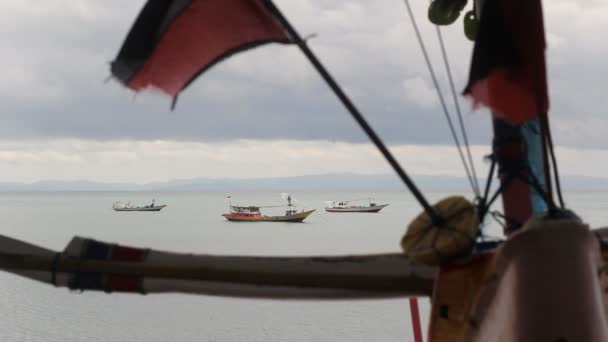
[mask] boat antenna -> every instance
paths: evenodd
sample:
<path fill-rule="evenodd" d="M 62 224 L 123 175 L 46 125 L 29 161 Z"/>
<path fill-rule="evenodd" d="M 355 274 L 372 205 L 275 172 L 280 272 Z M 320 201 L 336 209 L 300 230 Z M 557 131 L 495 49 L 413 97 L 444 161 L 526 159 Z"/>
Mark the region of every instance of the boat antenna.
<path fill-rule="evenodd" d="M 439 224 L 444 221 L 431 206 L 385 145 L 341 88 L 309 48 L 306 41 L 302 39 L 295 29 L 284 16 L 272 1 L 265 1 L 265 5 L 274 13 L 276 18 L 301 50 L 344 106 L 389 163 L 435 224 Z"/>

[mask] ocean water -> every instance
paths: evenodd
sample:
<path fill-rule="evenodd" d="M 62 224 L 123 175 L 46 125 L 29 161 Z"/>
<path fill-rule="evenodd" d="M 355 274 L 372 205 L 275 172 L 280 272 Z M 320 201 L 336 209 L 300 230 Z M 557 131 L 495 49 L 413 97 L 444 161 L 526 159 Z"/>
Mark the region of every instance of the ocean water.
<path fill-rule="evenodd" d="M 227 194 L 215 192 L 161 192 L 82 192 L 58 193 L 0 193 L 0 233 L 56 250 L 62 250 L 73 236 L 78 235 L 129 245 L 174 251 L 229 255 L 327 255 L 398 252 L 400 239 L 407 224 L 421 209 L 410 194 L 405 192 L 375 193 L 333 193 L 305 192 L 293 194 L 301 206 L 319 209 L 302 224 L 274 223 L 232 223 L 219 216 L 228 209 Z M 49 286 L 0 271 L 0 341 L 90 342 L 115 341 L 413 341 L 408 299 L 341 301 L 298 301 L 252 300 L 176 294 L 148 295 L 109 294 L 94 292 L 79 293 Z M 566 198 L 570 206 L 595 227 L 608 223 L 608 193 L 570 193 Z M 327 213 L 322 210 L 325 200 L 348 200 L 369 197 L 391 204 L 378 214 L 343 214 Z M 279 194 L 272 192 L 231 193 L 233 204 L 277 205 L 283 202 Z M 121 213 L 111 210 L 112 203 L 119 200 L 147 205 L 152 198 L 168 207 L 157 213 Z M 429 304 L 428 299 L 421 299 L 423 331 L 428 323 Z M 499 226 L 490 224 L 487 228 L 491 235 L 500 234 Z M 429 201 L 436 201 L 447 194 L 433 193 L 428 195 Z"/>

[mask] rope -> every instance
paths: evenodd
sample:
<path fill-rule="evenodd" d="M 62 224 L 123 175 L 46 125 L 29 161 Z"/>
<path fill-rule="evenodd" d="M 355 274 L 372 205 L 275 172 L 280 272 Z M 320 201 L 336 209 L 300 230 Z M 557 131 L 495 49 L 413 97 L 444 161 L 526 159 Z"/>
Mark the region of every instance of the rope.
<path fill-rule="evenodd" d="M 460 143 L 450 116 L 437 79 L 421 35 L 410 5 L 409 0 L 404 0 L 409 16 L 424 58 L 432 80 L 441 105 L 445 117 L 447 121 L 453 138 L 458 151 L 470 184 L 473 191 L 478 195 L 478 191 L 473 180 L 472 176 L 461 148 Z"/>
<path fill-rule="evenodd" d="M 493 154 L 491 157 L 491 164 L 486 181 L 486 184 L 484 192 L 484 196 L 482 197 L 484 202 L 487 200 L 492 184 L 493 177 L 497 162 L 496 158 Z"/>
<path fill-rule="evenodd" d="M 490 211 L 490 216 L 504 229 L 502 230 L 506 229 L 507 224 L 506 223 L 507 220 L 506 219 L 504 215 L 498 211 L 492 211 L 491 213 Z M 501 219 L 505 220 L 503 221 L 499 220 Z"/>
<path fill-rule="evenodd" d="M 482 224 L 489 209 L 488 200 L 489 193 L 492 186 L 492 182 L 497 162 L 494 155 L 490 155 L 491 160 L 491 164 L 486 181 L 483 197 L 478 198 L 477 206 L 478 216 L 480 227 L 478 233 L 478 237 L 483 237 L 483 226 Z"/>
<path fill-rule="evenodd" d="M 501 225 L 503 229 L 507 228 L 507 226 L 512 227 L 516 227 L 511 229 L 516 229 L 524 225 L 520 222 L 512 218 L 510 218 L 506 216 L 500 212 L 496 210 L 491 212 L 490 213 L 491 217 L 500 225 Z M 505 221 L 500 221 L 500 219 L 502 219 Z"/>
<path fill-rule="evenodd" d="M 526 167 L 528 178 L 524 177 L 524 176 L 520 171 L 519 176 L 520 180 L 521 179 L 532 187 L 534 191 L 536 191 L 542 198 L 550 209 L 555 209 L 555 205 L 549 193 L 545 192 L 539 180 L 535 175 L 528 164 Z"/>
<path fill-rule="evenodd" d="M 545 130 L 548 148 L 551 157 L 551 161 L 553 166 L 554 177 L 555 181 L 556 189 L 561 208 L 565 208 L 565 205 L 562 194 L 560 180 L 558 170 L 557 163 L 555 155 L 553 142 L 552 140 L 551 131 L 549 125 L 549 120 L 547 115 L 545 115 L 545 120 L 546 130 Z"/>
<path fill-rule="evenodd" d="M 516 179 L 518 175 L 514 173 L 508 173 L 505 179 L 500 183 L 499 188 L 495 191 L 490 200 L 486 202 L 485 206 L 487 207 L 485 208 L 490 208 L 499 195 L 510 185 L 512 181 Z"/>
<path fill-rule="evenodd" d="M 548 126 L 547 128 L 546 121 L 546 113 L 539 115 L 538 119 L 540 128 L 540 139 L 542 150 L 542 155 L 543 171 L 545 179 L 545 185 L 546 191 L 544 191 L 547 198 L 546 201 L 550 211 L 554 211 L 556 207 L 553 197 L 552 185 L 551 168 L 549 162 L 548 141 L 546 137 Z"/>
<path fill-rule="evenodd" d="M 483 197 L 482 197 L 478 206 L 478 211 L 480 214 L 480 222 L 482 222 L 484 217 L 488 213 L 496 220 L 497 211 L 490 212 L 489 209 L 498 196 L 498 195 L 502 193 L 513 180 L 517 178 L 520 179 L 532 187 L 533 191 L 537 192 L 542 198 L 547 205 L 551 208 L 551 203 L 550 199 L 540 183 L 539 179 L 534 174 L 530 168 L 530 166 L 526 164 L 516 168 L 512 168 L 508 173 L 507 178 L 503 181 L 490 200 L 488 202 L 488 196 L 491 183 L 491 178 L 497 162 L 493 156 L 493 159 Z M 507 222 L 515 223 L 516 224 L 510 226 L 521 226 L 522 223 L 510 218 L 507 218 L 503 215 Z M 503 228 L 507 226 L 504 224 Z"/>
<path fill-rule="evenodd" d="M 456 92 L 453 79 L 450 65 L 443 38 L 439 26 L 435 25 L 437 35 L 442 54 L 442 56 L 447 75 L 454 104 L 456 110 L 460 128 L 464 143 L 470 168 L 476 188 L 476 195 L 479 196 L 481 192 L 480 189 L 473 159 L 471 154 L 470 147 L 466 130 L 462 116 L 462 112 L 459 104 L 457 92 Z"/>
<path fill-rule="evenodd" d="M 423 250 L 423 246 L 422 242 L 425 241 L 429 233 L 439 230 L 444 231 L 448 231 L 453 234 L 463 236 L 471 242 L 472 247 L 475 243 L 475 237 L 469 236 L 467 233 L 454 228 L 449 225 L 445 224 L 440 226 L 436 226 L 433 222 L 422 218 L 419 220 L 427 225 L 422 232 L 417 238 L 412 251 L 411 250 L 411 254 L 415 254 Z M 439 238 L 439 234 L 436 233 L 432 238 L 430 246 L 434 251 L 440 259 L 442 257 L 441 252 L 437 247 L 437 241 Z M 448 221 L 453 217 L 458 216 L 463 210 L 467 210 L 464 208 L 459 211 L 452 213 L 452 215 L 448 217 L 444 217 L 445 220 Z M 439 214 L 443 214 L 440 211 Z M 467 253 L 465 252 L 463 255 Z"/>

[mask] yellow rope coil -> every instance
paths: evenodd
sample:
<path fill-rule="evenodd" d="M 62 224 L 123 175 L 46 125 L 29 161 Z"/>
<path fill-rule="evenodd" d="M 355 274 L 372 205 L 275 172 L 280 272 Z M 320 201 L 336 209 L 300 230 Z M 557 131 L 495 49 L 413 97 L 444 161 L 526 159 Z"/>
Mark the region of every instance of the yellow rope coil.
<path fill-rule="evenodd" d="M 478 227 L 478 220 L 475 206 L 463 196 L 451 196 L 440 201 L 433 206 L 435 210 L 444 221 L 439 225 L 435 225 L 428 215 L 424 212 L 417 216 L 409 225 L 406 232 L 401 241 L 401 246 L 404 253 L 414 261 L 430 265 L 437 265 L 451 260 L 456 257 L 465 255 L 469 253 L 474 243 Z"/>

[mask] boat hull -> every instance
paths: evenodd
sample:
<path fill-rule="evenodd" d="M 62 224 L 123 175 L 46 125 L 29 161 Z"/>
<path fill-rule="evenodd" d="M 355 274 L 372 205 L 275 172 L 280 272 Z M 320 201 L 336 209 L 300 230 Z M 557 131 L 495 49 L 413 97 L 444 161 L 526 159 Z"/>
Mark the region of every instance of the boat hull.
<path fill-rule="evenodd" d="M 162 206 L 144 207 L 124 208 L 113 208 L 115 212 L 116 211 L 124 212 L 141 211 L 148 211 L 146 212 L 153 211 L 159 211 L 163 209 L 167 205 L 160 205 Z"/>
<path fill-rule="evenodd" d="M 608 341 L 608 334 L 603 299 L 606 286 L 599 281 L 605 268 L 596 234 L 578 220 L 544 220 L 536 218 L 529 221 L 521 230 L 514 234 L 497 250 L 492 274 L 477 297 L 475 307 L 467 322 L 467 332 L 463 340 L 475 342 L 482 341 Z M 478 323 L 473 325 L 468 322 Z"/>
<path fill-rule="evenodd" d="M 298 213 L 291 215 L 269 216 L 265 215 L 255 216 L 247 216 L 235 214 L 222 214 L 227 220 L 237 222 L 301 222 L 316 210 L 311 210 Z"/>
<path fill-rule="evenodd" d="M 330 212 L 335 212 L 350 213 L 354 212 L 365 213 L 376 213 L 378 212 L 385 207 L 389 205 L 387 204 L 383 205 L 381 205 L 366 207 L 349 207 L 351 208 L 346 207 L 342 208 L 338 207 L 329 207 L 325 208 L 325 211 Z"/>

